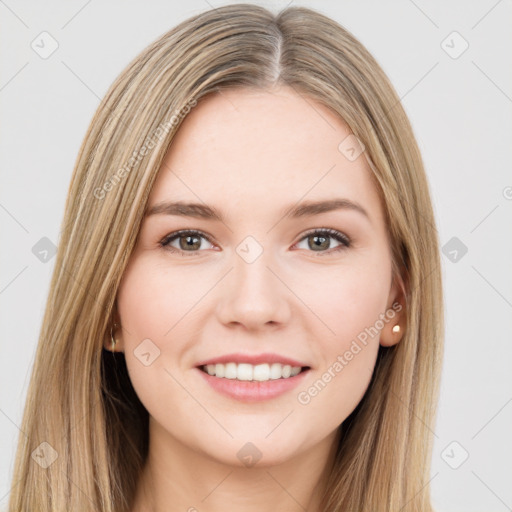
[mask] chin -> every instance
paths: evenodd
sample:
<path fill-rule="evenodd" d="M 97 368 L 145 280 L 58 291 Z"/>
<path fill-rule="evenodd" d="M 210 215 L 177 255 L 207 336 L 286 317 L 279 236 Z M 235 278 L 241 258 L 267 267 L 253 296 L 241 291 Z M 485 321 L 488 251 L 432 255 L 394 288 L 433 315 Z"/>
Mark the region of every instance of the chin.
<path fill-rule="evenodd" d="M 300 443 L 295 448 L 290 445 L 285 447 L 280 439 L 276 438 L 275 440 L 254 438 L 250 441 L 251 437 L 247 436 L 244 441 L 237 439 L 230 441 L 229 445 L 215 445 L 221 448 L 220 452 L 208 452 L 208 456 L 220 463 L 239 468 L 268 468 L 278 466 L 289 461 L 299 454 Z"/>

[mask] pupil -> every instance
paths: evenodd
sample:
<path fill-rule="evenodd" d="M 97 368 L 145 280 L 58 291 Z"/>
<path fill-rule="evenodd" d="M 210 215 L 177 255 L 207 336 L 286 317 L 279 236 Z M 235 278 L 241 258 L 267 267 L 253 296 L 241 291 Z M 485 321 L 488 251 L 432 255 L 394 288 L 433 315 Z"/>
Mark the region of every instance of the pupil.
<path fill-rule="evenodd" d="M 181 244 L 182 248 L 182 249 L 186 249 L 193 248 L 198 249 L 200 246 L 200 240 L 199 243 L 194 243 L 190 241 L 193 240 L 199 240 L 199 237 L 195 235 L 191 236 L 180 237 L 182 238 L 179 240 L 183 240 L 184 237 L 186 240 L 185 245 Z"/>
<path fill-rule="evenodd" d="M 323 240 L 325 243 L 327 240 L 327 246 L 322 248 L 327 248 L 328 248 L 329 244 L 328 238 L 324 236 L 314 235 L 310 238 L 312 238 L 315 240 L 314 245 L 315 248 L 321 247 L 321 242 L 319 243 L 316 242 L 319 240 Z"/>

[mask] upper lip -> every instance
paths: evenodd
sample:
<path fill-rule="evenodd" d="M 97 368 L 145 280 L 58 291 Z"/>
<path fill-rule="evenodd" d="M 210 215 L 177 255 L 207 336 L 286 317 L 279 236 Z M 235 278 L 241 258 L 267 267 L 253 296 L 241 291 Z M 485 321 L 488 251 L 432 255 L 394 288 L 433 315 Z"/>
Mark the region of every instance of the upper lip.
<path fill-rule="evenodd" d="M 211 364 L 224 364 L 232 362 L 237 363 L 247 363 L 252 365 L 256 365 L 266 363 L 280 363 L 284 365 L 289 365 L 293 367 L 306 367 L 307 365 L 301 362 L 288 357 L 273 353 L 265 353 L 254 355 L 238 353 L 233 353 L 212 358 L 198 363 L 198 367 Z"/>

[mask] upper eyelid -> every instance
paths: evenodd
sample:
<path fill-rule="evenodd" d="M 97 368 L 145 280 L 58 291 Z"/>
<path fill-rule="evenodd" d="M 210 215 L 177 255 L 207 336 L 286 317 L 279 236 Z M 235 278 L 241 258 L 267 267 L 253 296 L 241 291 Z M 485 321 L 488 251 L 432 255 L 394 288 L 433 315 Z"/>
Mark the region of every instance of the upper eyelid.
<path fill-rule="evenodd" d="M 337 235 L 341 238 L 348 243 L 353 243 L 350 237 L 344 233 L 340 231 L 333 228 L 314 228 L 306 232 L 300 237 L 299 241 L 312 234 L 317 232 L 326 233 L 335 239 Z"/>
<path fill-rule="evenodd" d="M 184 229 L 176 231 L 170 233 L 162 238 L 161 242 L 165 242 L 184 234 L 191 233 L 195 235 L 201 236 L 203 237 L 211 243 L 213 243 L 213 237 L 211 237 L 207 234 L 199 230 L 191 229 Z"/>

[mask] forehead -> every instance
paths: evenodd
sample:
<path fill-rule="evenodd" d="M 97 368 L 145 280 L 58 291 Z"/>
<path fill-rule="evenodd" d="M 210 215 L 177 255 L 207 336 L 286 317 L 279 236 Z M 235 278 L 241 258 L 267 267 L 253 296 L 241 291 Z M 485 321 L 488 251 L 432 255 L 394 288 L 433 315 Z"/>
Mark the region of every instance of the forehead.
<path fill-rule="evenodd" d="M 202 202 L 237 216 L 244 210 L 261 213 L 261 208 L 281 210 L 282 206 L 303 200 L 308 201 L 343 197 L 362 203 L 371 216 L 380 222 L 383 218 L 381 205 L 364 153 L 354 160 L 349 160 L 338 146 L 351 135 L 351 130 L 339 116 L 320 103 L 287 87 L 281 87 L 270 92 L 250 89 L 233 89 L 213 94 L 200 101 L 185 118 L 167 153 L 150 196 L 150 204 L 166 201 L 185 201 Z"/>

